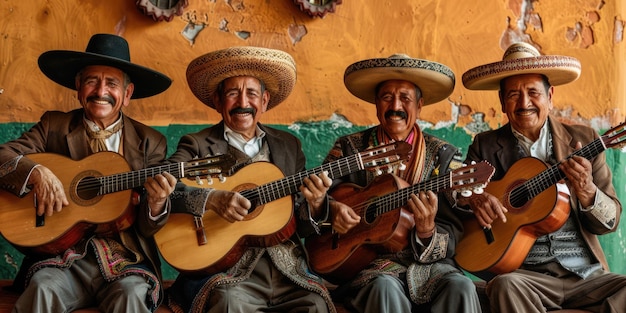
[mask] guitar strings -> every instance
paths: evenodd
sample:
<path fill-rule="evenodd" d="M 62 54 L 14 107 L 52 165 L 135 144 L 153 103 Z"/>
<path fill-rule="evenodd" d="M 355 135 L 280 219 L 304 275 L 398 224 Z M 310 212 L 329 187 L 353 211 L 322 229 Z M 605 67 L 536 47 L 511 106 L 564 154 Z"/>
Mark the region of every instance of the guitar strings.
<path fill-rule="evenodd" d="M 180 164 L 169 164 L 150 168 L 143 169 L 133 172 L 123 173 L 119 173 L 111 175 L 95 177 L 96 176 L 84 177 L 77 185 L 77 191 L 99 190 L 98 195 L 101 195 L 137 187 L 143 184 L 148 177 L 152 177 L 165 171 L 169 172 L 176 177 L 180 177 L 181 171 Z M 80 183 L 83 181 L 87 181 L 84 183 Z"/>
<path fill-rule="evenodd" d="M 385 164 L 390 162 L 388 154 L 394 150 L 387 150 L 392 144 L 368 150 L 342 158 L 332 162 L 324 164 L 315 168 L 308 170 L 250 189 L 240 191 L 240 194 L 252 202 L 256 204 L 258 199 L 258 205 L 264 204 L 298 192 L 299 188 L 303 183 L 303 179 L 313 174 L 320 174 L 326 171 L 331 179 L 335 179 L 357 171 L 362 170 L 379 162 Z M 393 162 L 400 160 L 400 156 L 394 155 Z M 369 159 L 375 159 L 368 162 Z"/>
<path fill-rule="evenodd" d="M 254 188 L 240 191 L 240 194 L 252 202 L 258 201 L 259 205 L 264 204 L 297 192 L 303 183 L 303 179 L 312 174 L 319 174 L 327 170 L 331 179 L 337 178 L 364 168 L 363 164 L 360 162 L 360 155 L 356 154 L 328 163 L 327 163 L 313 169 L 307 170 Z"/>
<path fill-rule="evenodd" d="M 514 203 L 519 203 L 524 204 L 528 201 L 555 184 L 559 181 L 565 178 L 564 173 L 557 167 L 563 162 L 559 162 L 511 190 L 511 192 L 504 194 L 499 200 L 503 203 L 513 204 Z M 582 148 L 576 151 L 566 158 L 566 160 L 574 156 L 580 156 L 591 159 L 606 149 L 602 140 L 602 138 L 597 138 L 589 144 Z M 510 201 L 506 201 L 506 197 L 510 199 Z M 511 197 L 507 197 L 510 193 Z"/>

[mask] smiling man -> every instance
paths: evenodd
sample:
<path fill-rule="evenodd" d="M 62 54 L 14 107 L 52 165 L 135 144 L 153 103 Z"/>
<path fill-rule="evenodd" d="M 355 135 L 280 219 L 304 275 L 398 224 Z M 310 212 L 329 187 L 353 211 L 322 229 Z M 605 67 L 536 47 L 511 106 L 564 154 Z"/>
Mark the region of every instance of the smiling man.
<path fill-rule="evenodd" d="M 430 190 L 424 190 L 416 194 L 407 195 L 409 223 L 399 227 L 408 234 L 404 248 L 396 253 L 378 253 L 373 261 L 364 268 L 353 279 L 340 283 L 333 296 L 355 312 L 413 312 L 422 310 L 436 312 L 481 312 L 476 290 L 472 282 L 456 267 L 453 258 L 456 244 L 461 235 L 460 220 L 455 214 L 447 197 L 436 194 Z M 375 104 L 379 125 L 338 139 L 326 158 L 325 163 L 375 147 L 397 141 L 405 141 L 412 146 L 411 156 L 404 166 L 394 165 L 391 172 L 412 185 L 423 182 L 461 166 L 459 150 L 451 144 L 423 132 L 417 123 L 423 106 L 433 104 L 445 99 L 452 93 L 455 83 L 454 73 L 445 65 L 427 60 L 412 58 L 404 54 L 397 54 L 389 57 L 358 61 L 347 67 L 344 76 L 344 84 L 351 93 L 362 100 Z M 321 216 L 329 216 L 333 230 L 340 235 L 347 234 L 361 223 L 366 224 L 353 208 L 336 198 L 329 202 L 329 212 L 322 212 Z M 365 186 L 375 181 L 378 172 L 364 170 L 334 182 L 331 192 L 345 183 Z M 374 222 L 375 227 L 385 232 L 385 224 Z"/>
<path fill-rule="evenodd" d="M 109 34 L 97 34 L 91 37 L 85 52 L 58 50 L 44 52 L 38 59 L 41 71 L 54 82 L 76 91 L 81 108 L 68 112 L 48 111 L 42 115 L 39 122 L 17 139 L 0 145 L 0 187 L 16 195 L 34 194 L 37 206 L 37 215 L 46 217 L 56 215 L 64 219 L 74 218 L 78 221 L 91 220 L 93 216 L 77 207 L 65 194 L 72 192 L 71 186 L 62 182 L 72 180 L 64 171 L 54 172 L 47 167 L 60 164 L 38 164 L 30 154 L 49 153 L 62 155 L 76 161 L 86 159 L 97 160 L 97 152 L 110 151 L 120 154 L 132 169 L 137 170 L 158 165 L 164 161 L 167 151 L 165 137 L 155 130 L 123 114 L 122 109 L 130 104 L 131 99 L 144 98 L 158 94 L 169 88 L 172 80 L 159 72 L 131 63 L 128 43 L 124 38 Z M 176 181 L 175 177 L 165 172 L 146 179 L 144 188 L 136 191 L 142 196 L 138 206 L 131 205 L 131 199 L 122 197 L 117 202 L 105 201 L 94 204 L 98 210 L 124 211 L 130 206 L 129 212 L 136 218 L 126 220 L 126 213 L 119 216 L 119 229 L 113 229 L 109 232 L 88 232 L 74 242 L 63 236 L 55 239 L 72 246 L 49 254 L 27 254 L 13 285 L 19 290 L 25 289 L 12 312 L 69 312 L 82 308 L 96 306 L 103 312 L 153 312 L 160 302 L 162 294 L 160 260 L 152 235 L 164 225 L 171 207 L 169 195 L 173 192 Z M 87 161 L 81 164 L 88 170 L 103 171 L 120 164 Z M 80 233 L 73 228 L 66 232 L 79 238 Z M 127 229 L 120 225 L 131 223 Z"/>
<path fill-rule="evenodd" d="M 626 276 L 610 272 L 597 235 L 613 232 L 618 228 L 622 207 L 612 183 L 612 175 L 603 152 L 591 159 L 578 155 L 569 157 L 575 152 L 599 137 L 596 131 L 588 126 L 563 123 L 549 113 L 553 107 L 554 87 L 575 81 L 581 73 L 581 63 L 573 57 L 556 55 L 541 55 L 535 47 L 527 43 L 514 43 L 504 53 L 503 60 L 472 68 L 463 74 L 463 84 L 470 90 L 499 90 L 500 107 L 510 122 L 497 129 L 477 134 L 467 152 L 467 162 L 486 160 L 496 168 L 493 180 L 501 180 L 516 162 L 526 157 L 534 157 L 550 165 L 557 165 L 567 179 L 556 184 L 570 207 L 562 220 L 552 220 L 549 227 L 557 228 L 554 232 L 540 234 L 526 255 L 519 269 L 496 276 L 488 282 L 486 289 L 493 312 L 543 312 L 561 309 L 583 309 L 595 312 L 624 312 L 626 308 Z M 507 210 L 498 196 L 486 192 L 458 202 L 470 205 L 477 223 L 486 228 L 492 228 L 492 223 L 499 219 L 506 224 L 502 227 L 507 227 Z M 521 220 L 524 214 L 534 210 L 551 210 L 556 206 L 557 198 L 551 203 L 533 200 L 527 209 L 509 213 Z M 526 173 L 532 173 L 543 168 L 526 167 Z M 527 178 L 507 176 L 514 180 Z M 486 252 L 475 250 L 476 255 Z M 520 175 L 511 170 L 512 175 Z"/>
<path fill-rule="evenodd" d="M 290 93 L 296 82 L 296 65 L 292 57 L 284 51 L 258 47 L 233 47 L 203 54 L 191 62 L 187 69 L 187 80 L 191 90 L 200 101 L 221 114 L 222 122 L 197 132 L 185 135 L 180 139 L 177 150 L 168 160 L 178 162 L 195 158 L 227 154 L 233 157 L 238 165 L 247 165 L 257 162 L 270 162 L 280 169 L 284 175 L 291 176 L 305 170 L 305 157 L 300 140 L 290 133 L 269 127 L 259 122 L 263 114 L 284 101 Z M 227 256 L 235 261 L 216 270 L 179 274 L 174 284 L 169 290 L 169 306 L 176 312 L 212 313 L 241 312 L 335 312 L 330 295 L 321 278 L 308 269 L 299 231 L 311 228 L 314 222 L 306 211 L 310 206 L 313 211 L 320 206 L 331 181 L 326 174 L 313 175 L 304 179 L 303 196 L 297 195 L 288 207 L 275 208 L 281 211 L 294 211 L 297 231 L 284 240 L 275 244 L 234 247 L 242 252 L 241 258 Z M 209 211 L 238 227 L 245 228 L 247 224 L 241 223 L 245 218 L 254 221 L 254 208 L 250 200 L 237 191 L 221 190 L 217 187 L 210 190 L 206 197 L 199 197 L 191 211 L 205 213 Z M 220 232 L 219 226 L 206 223 L 207 232 Z M 259 182 L 253 177 L 245 177 L 244 183 L 249 186 Z M 238 178 L 228 177 L 231 181 Z"/>

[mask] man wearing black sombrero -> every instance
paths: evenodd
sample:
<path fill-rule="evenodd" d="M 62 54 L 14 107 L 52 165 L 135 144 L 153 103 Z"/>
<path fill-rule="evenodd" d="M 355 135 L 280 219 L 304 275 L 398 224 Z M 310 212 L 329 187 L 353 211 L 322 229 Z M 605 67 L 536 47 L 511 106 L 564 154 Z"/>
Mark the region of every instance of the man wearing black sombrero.
<path fill-rule="evenodd" d="M 544 173 L 543 184 L 550 183 L 545 178 L 562 175 L 566 180 L 548 184 L 552 190 L 559 190 L 552 199 L 541 201 L 531 198 L 523 207 L 508 212 L 496 195 L 486 192 L 461 201 L 468 202 L 480 226 L 496 231 L 495 225 L 510 229 L 521 226 L 510 225 L 536 211 L 548 212 L 551 220 L 547 223 L 531 218 L 523 223 L 543 224 L 547 231 L 537 228 L 536 240 L 530 242 L 528 250 L 519 251 L 521 267 L 511 272 L 497 271 L 491 274 L 500 274 L 488 282 L 486 290 L 493 312 L 543 312 L 560 309 L 582 309 L 594 312 L 626 312 L 626 276 L 610 273 L 606 259 L 597 236 L 617 230 L 622 209 L 612 182 L 612 175 L 603 152 L 590 148 L 600 154 L 573 154 L 599 137 L 596 131 L 587 126 L 565 124 L 550 114 L 553 104 L 554 87 L 575 81 L 581 73 L 580 61 L 572 57 L 556 55 L 541 55 L 535 47 L 526 43 L 516 43 L 508 47 L 501 61 L 478 66 L 463 73 L 463 84 L 470 90 L 499 90 L 500 108 L 507 115 L 508 123 L 500 128 L 476 135 L 468 151 L 467 161 L 488 160 L 496 169 L 493 180 L 501 180 L 507 175 L 505 182 L 537 177 L 535 186 L 542 181 L 539 173 Z M 547 166 L 531 166 L 526 157 L 532 157 L 544 162 Z M 559 175 L 549 174 L 546 169 L 554 164 L 558 166 Z M 517 164 L 526 164 L 521 171 L 509 171 Z M 514 240 L 505 236 L 496 236 L 496 240 Z M 511 250 L 525 245 L 511 243 Z M 475 256 L 487 251 L 473 251 Z M 595 155 L 588 159 L 584 155 Z"/>
<path fill-rule="evenodd" d="M 32 192 L 36 201 L 32 214 L 38 215 L 43 228 L 80 211 L 85 203 L 75 204 L 85 198 L 69 196 L 76 186 L 64 185 L 62 181 L 72 181 L 72 177 L 66 178 L 63 171 L 53 173 L 48 167 L 60 164 L 47 164 L 45 159 L 34 157 L 43 152 L 61 155 L 76 161 L 89 157 L 95 162 L 81 163 L 88 175 L 94 175 L 111 167 L 121 166 L 119 159 L 92 159 L 106 154 L 99 151 L 112 151 L 123 155 L 121 168 L 142 169 L 162 163 L 166 156 L 166 140 L 163 135 L 123 114 L 122 108 L 129 105 L 131 99 L 144 98 L 159 94 L 170 86 L 171 80 L 163 74 L 130 62 L 128 43 L 122 37 L 106 34 L 97 34 L 91 37 L 85 52 L 58 50 L 45 52 L 39 58 L 39 66 L 43 73 L 55 82 L 77 91 L 77 97 L 82 107 L 67 113 L 52 111 L 44 113 L 39 122 L 17 139 L 0 145 L 0 186 L 17 196 Z M 169 197 L 177 181 L 173 176 L 165 172 L 146 178 L 143 190 L 136 190 L 140 200 L 127 199 L 97 202 L 93 205 L 99 211 L 121 209 L 119 218 L 112 223 L 103 223 L 96 233 L 92 224 L 86 228 L 68 229 L 74 236 L 64 236 L 52 244 L 35 247 L 26 256 L 14 285 L 22 293 L 12 312 L 68 312 L 87 307 L 97 307 L 103 312 L 153 312 L 159 304 L 162 294 L 159 256 L 152 235 L 165 221 L 170 204 Z M 86 212 L 84 217 L 76 218 L 78 222 L 91 217 Z"/>
<path fill-rule="evenodd" d="M 373 221 L 357 214 L 353 208 L 341 201 L 349 200 L 349 195 L 344 199 L 336 198 L 330 202 L 330 220 L 333 229 L 338 235 L 338 245 L 342 244 L 342 238 L 353 238 L 351 232 L 372 227 L 388 235 L 389 229 L 399 225 L 387 242 L 369 246 L 363 251 L 376 251 L 375 255 L 362 252 L 369 264 L 361 267 L 356 275 L 341 282 L 334 295 L 348 307 L 359 312 L 477 312 L 481 311 L 474 284 L 455 265 L 453 259 L 455 245 L 461 235 L 460 222 L 453 210 L 448 197 L 429 190 L 423 190 L 416 194 L 406 195 L 408 204 L 406 214 L 391 223 L 383 223 L 381 217 Z M 404 141 L 412 145 L 411 157 L 405 164 L 393 166 L 390 172 L 411 185 L 423 182 L 461 166 L 459 149 L 444 141 L 423 132 L 417 123 L 422 107 L 444 100 L 453 92 L 455 81 L 454 73 L 445 65 L 427 60 L 412 58 L 403 54 L 397 54 L 389 57 L 364 60 L 348 66 L 344 75 L 344 83 L 351 93 L 362 100 L 375 104 L 379 125 L 338 139 L 324 161 L 328 162 L 373 147 L 396 141 Z M 331 192 L 347 183 L 367 186 L 368 190 L 377 190 L 377 182 L 384 181 L 378 172 L 362 171 L 334 183 Z M 317 253 L 309 249 L 310 254 Z"/>
<path fill-rule="evenodd" d="M 220 240 L 229 249 L 224 257 L 226 262 L 206 263 L 199 269 L 181 273 L 168 291 L 170 301 L 169 306 L 176 312 L 335 312 L 330 295 L 321 278 L 313 273 L 308 268 L 299 233 L 315 226 L 306 207 L 320 207 L 331 181 L 326 174 L 306 177 L 295 202 L 285 202 L 273 208 L 276 215 L 268 211 L 272 203 L 251 203 L 254 195 L 243 196 L 238 192 L 220 188 L 216 179 L 212 185 L 204 185 L 211 189 L 207 200 L 195 202 L 201 206 L 195 209 L 192 204 L 190 211 L 216 218 L 205 221 L 203 228 L 208 235 L 224 231 L 231 237 L 211 237 L 207 240 Z M 264 112 L 274 108 L 286 99 L 296 82 L 296 67 L 293 58 L 287 53 L 279 50 L 256 47 L 232 47 L 202 55 L 191 62 L 187 69 L 187 79 L 190 89 L 199 100 L 222 115 L 222 121 L 216 125 L 181 137 L 177 150 L 168 160 L 174 162 L 215 155 L 232 155 L 237 161 L 235 168 L 241 168 L 231 177 L 225 177 L 232 184 L 251 187 L 263 184 L 258 177 L 269 177 L 279 181 L 282 175 L 277 176 L 257 165 L 254 175 L 246 169 L 254 165 L 273 164 L 286 177 L 291 177 L 305 170 L 305 158 L 300 141 L 291 134 L 263 125 L 259 121 Z M 268 232 L 266 236 L 253 236 L 263 225 L 254 223 L 257 213 L 271 218 L 260 222 L 270 225 L 276 223 L 278 227 L 272 228 L 282 239 Z M 241 244 L 231 241 L 247 235 L 267 241 L 269 244 Z M 295 232 L 282 227 L 282 211 L 296 219 Z M 246 229 L 240 232 L 232 231 L 238 227 Z M 201 252 L 188 251 L 192 254 Z"/>

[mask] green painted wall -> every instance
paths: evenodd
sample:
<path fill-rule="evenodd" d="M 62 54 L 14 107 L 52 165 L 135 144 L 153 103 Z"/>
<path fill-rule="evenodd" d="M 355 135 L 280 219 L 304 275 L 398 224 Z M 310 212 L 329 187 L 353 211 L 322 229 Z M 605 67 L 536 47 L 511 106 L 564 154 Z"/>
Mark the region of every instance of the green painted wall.
<path fill-rule="evenodd" d="M 363 129 L 365 126 L 355 126 L 341 119 L 327 121 L 308 123 L 295 123 L 291 125 L 271 125 L 277 128 L 290 132 L 302 140 L 304 151 L 307 157 L 307 169 L 320 165 L 323 159 L 337 137 Z M 626 231 L 626 223 L 622 223 L 618 231 L 601 237 L 601 241 L 607 255 L 612 271 L 619 273 L 626 274 L 626 264 L 622 261 L 626 255 L 626 245 L 622 236 Z M 624 172 L 626 168 L 626 153 L 616 149 L 609 149 L 607 153 L 607 160 L 614 174 L 614 182 L 619 196 L 623 203 L 626 203 L 626 176 Z M 8 243 L 0 237 L 0 279 L 12 279 L 16 273 L 23 256 Z M 470 144 L 472 138 L 467 129 L 451 126 L 447 126 L 436 129 L 423 128 L 428 132 L 446 140 L 464 149 Z M 176 148 L 177 142 L 182 135 L 199 130 L 209 125 L 172 125 L 163 127 L 154 127 L 168 138 L 168 153 L 172 154 Z M 0 125 L 0 142 L 5 142 L 16 138 L 33 124 L 26 123 L 9 123 Z M 163 271 L 166 279 L 173 279 L 177 272 L 164 263 Z"/>

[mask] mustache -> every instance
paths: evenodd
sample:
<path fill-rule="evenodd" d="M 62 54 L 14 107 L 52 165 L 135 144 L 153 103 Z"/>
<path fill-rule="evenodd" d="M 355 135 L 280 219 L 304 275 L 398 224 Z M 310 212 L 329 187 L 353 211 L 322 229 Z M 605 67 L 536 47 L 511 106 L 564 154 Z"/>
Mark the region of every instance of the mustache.
<path fill-rule="evenodd" d="M 404 119 L 408 118 L 408 116 L 406 112 L 402 111 L 388 110 L 390 111 L 385 112 L 385 118 L 390 118 L 388 117 L 396 116 L 400 117 Z"/>
<path fill-rule="evenodd" d="M 533 112 L 537 112 L 537 109 L 535 108 L 529 108 L 525 109 L 519 109 L 515 110 L 515 113 L 520 113 L 532 111 Z"/>
<path fill-rule="evenodd" d="M 240 114 L 248 114 L 248 113 L 253 115 L 253 117 L 256 116 L 256 109 L 252 108 L 235 108 L 229 111 L 229 115 Z"/>
<path fill-rule="evenodd" d="M 95 96 L 90 96 L 85 99 L 89 102 L 90 101 L 105 101 L 113 105 L 115 104 L 115 99 L 109 95 L 105 95 L 101 97 L 99 96 L 93 95 Z"/>

